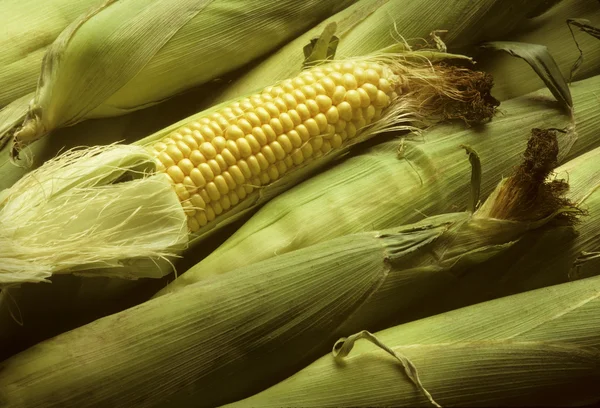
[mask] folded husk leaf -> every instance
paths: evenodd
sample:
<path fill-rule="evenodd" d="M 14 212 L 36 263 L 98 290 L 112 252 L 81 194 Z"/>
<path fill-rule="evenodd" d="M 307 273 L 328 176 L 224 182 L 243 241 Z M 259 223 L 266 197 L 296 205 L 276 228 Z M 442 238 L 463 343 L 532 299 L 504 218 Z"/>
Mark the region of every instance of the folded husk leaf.
<path fill-rule="evenodd" d="M 417 368 L 423 384 L 441 406 L 574 406 L 598 403 L 600 392 L 597 386 L 600 376 L 600 276 L 498 299 L 387 329 L 374 335 L 381 343 L 409 359 Z M 358 341 L 348 357 L 339 363 L 330 355 L 326 355 L 295 375 L 259 394 L 227 406 L 234 407 L 259 407 L 432 406 L 406 377 L 400 364 L 388 354 L 371 343 Z"/>
<path fill-rule="evenodd" d="M 227 73 L 274 49 L 316 23 L 353 3 L 356 0 L 338 0 L 331 2 L 312 0 L 300 2 L 287 0 L 270 3 L 254 0 L 239 2 L 228 0 L 105 0 L 103 4 L 70 24 L 53 43 L 45 54 L 36 96 L 22 128 L 15 133 L 16 150 L 60 127 L 69 126 L 89 118 L 120 115 L 158 102 Z"/>
<path fill-rule="evenodd" d="M 472 45 L 477 42 L 501 38 L 525 22 L 527 15 L 545 2 L 541 0 L 532 1 L 522 0 L 463 0 L 419 2 L 404 0 L 362 0 L 329 18 L 286 45 L 228 86 L 224 91 L 216 96 L 215 103 L 234 98 L 260 88 L 275 80 L 283 79 L 297 74 L 302 68 L 304 57 L 302 50 L 312 39 L 321 35 L 327 25 L 334 22 L 338 25 L 335 34 L 340 40 L 336 50 L 336 58 L 344 58 L 368 54 L 409 40 L 418 50 L 430 41 L 430 33 L 439 30 L 448 30 L 442 41 L 451 48 L 458 48 Z"/>
<path fill-rule="evenodd" d="M 540 16 L 532 19 L 525 23 L 520 31 L 500 39 L 502 40 L 536 44 L 546 46 L 560 69 L 564 77 L 573 81 L 577 81 L 600 74 L 600 50 L 597 39 L 587 34 L 573 30 L 576 44 L 567 24 L 567 20 L 571 18 L 585 18 L 597 23 L 600 19 L 600 3 L 593 0 L 563 0 L 554 7 Z M 507 100 L 535 90 L 540 88 L 544 85 L 527 66 L 522 60 L 505 55 L 487 51 L 476 56 L 478 63 L 478 68 L 490 73 L 496 78 L 511 78 L 505 81 L 497 80 L 493 90 L 493 95 L 500 100 Z M 584 61 L 571 79 L 571 70 L 579 56 L 578 43 L 584 55 Z"/>
<path fill-rule="evenodd" d="M 0 40 L 0 102 L 0 108 L 25 95 L 35 91 L 44 53 L 48 47 L 71 22 L 89 9 L 101 4 L 102 0 L 47 0 L 41 2 L 37 0 L 3 0 L 0 4 L 0 27 L 2 27 L 2 36 Z"/>
<path fill-rule="evenodd" d="M 505 251 L 528 230 L 543 227 L 562 211 L 570 211 L 569 203 L 546 201 L 538 204 L 543 212 L 515 218 L 508 210 L 503 213 L 508 219 L 487 217 L 488 207 L 474 213 L 453 213 L 432 217 L 420 223 L 388 230 L 350 235 L 286 254 L 239 270 L 205 284 L 193 285 L 178 293 L 152 300 L 134 308 L 105 318 L 35 346 L 5 361 L 0 372 L 0 401 L 11 406 L 49 406 L 49 397 L 53 404 L 79 406 L 183 406 L 192 402 L 198 406 L 215 406 L 245 397 L 276 382 L 314 358 L 336 337 L 366 326 L 370 330 L 380 328 L 400 311 L 417 307 L 425 294 L 443 290 L 447 283 L 459 278 L 467 267 L 479 264 Z M 545 151 L 530 147 L 527 151 L 542 162 L 541 173 L 548 173 L 544 164 L 556 159 L 557 149 L 544 158 Z M 505 196 L 496 193 L 490 206 L 494 209 Z M 547 186 L 542 180 L 535 182 L 542 192 Z M 515 175 L 527 169 L 525 160 Z M 531 174 L 538 181 L 539 170 L 534 170 Z M 512 179 L 497 190 L 503 192 Z M 517 207 L 523 202 L 521 198 L 511 205 Z M 58 387 L 55 379 L 62 379 Z"/>
<path fill-rule="evenodd" d="M 504 114 L 482 128 L 461 130 L 457 125 L 443 125 L 425 133 L 426 143 L 404 141 L 401 145 L 396 141 L 377 146 L 299 185 L 268 203 L 249 220 L 220 247 L 165 288 L 159 294 L 175 291 L 188 284 L 255 262 L 339 236 L 376 228 L 386 228 L 403 223 L 413 222 L 428 216 L 466 208 L 469 195 L 469 164 L 460 145 L 467 145 L 477 152 L 483 164 L 481 194 L 485 197 L 490 193 L 501 176 L 518 164 L 528 138 L 530 129 L 534 127 L 562 128 L 570 126 L 569 115 L 561 115 L 560 104 L 551 102 L 549 91 L 545 90 L 506 102 L 501 106 Z M 597 130 L 600 120 L 600 114 L 594 89 L 600 85 L 600 76 L 573 84 L 573 92 L 578 139 L 566 157 L 570 159 L 599 145 Z M 570 144 L 567 136 L 559 136 L 562 148 Z M 401 159 L 397 154 L 401 148 Z"/>

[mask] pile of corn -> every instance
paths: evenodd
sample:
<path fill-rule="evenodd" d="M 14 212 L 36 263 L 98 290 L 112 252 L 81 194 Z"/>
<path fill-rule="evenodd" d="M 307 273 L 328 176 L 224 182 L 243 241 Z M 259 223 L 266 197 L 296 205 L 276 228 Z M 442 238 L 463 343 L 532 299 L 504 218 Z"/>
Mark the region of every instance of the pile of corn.
<path fill-rule="evenodd" d="M 301 1 L 171 0 L 52 0 L 44 3 L 6 0 L 0 8 L 0 164 L 0 407 L 185 407 L 506 406 L 581 406 L 600 403 L 600 302 L 600 104 L 600 3 L 594 0 L 454 0 L 450 1 L 368 0 Z"/>

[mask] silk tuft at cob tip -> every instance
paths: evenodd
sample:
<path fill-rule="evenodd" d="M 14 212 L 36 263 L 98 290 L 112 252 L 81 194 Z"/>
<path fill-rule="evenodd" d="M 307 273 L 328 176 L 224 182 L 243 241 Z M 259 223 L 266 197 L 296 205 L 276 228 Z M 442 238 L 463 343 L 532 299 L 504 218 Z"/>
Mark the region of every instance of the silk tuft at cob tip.
<path fill-rule="evenodd" d="M 552 179 L 553 170 L 558 166 L 559 145 L 557 135 L 558 129 L 544 129 L 534 128 L 524 153 L 522 163 L 516 168 L 514 174 L 501 182 L 481 208 L 475 213 L 479 216 L 518 221 L 529 221 L 534 222 L 555 216 L 569 224 L 573 224 L 586 213 L 564 196 L 570 188 L 566 180 Z"/>
<path fill-rule="evenodd" d="M 143 259 L 163 259 L 178 255 L 192 241 L 225 224 L 307 176 L 309 172 L 343 154 L 352 146 L 383 132 L 416 130 L 446 119 L 461 119 L 470 124 L 490 120 L 498 103 L 490 94 L 492 81 L 488 74 L 431 62 L 425 58 L 413 58 L 419 53 L 411 53 L 410 61 L 402 54 L 385 54 L 333 62 L 317 66 L 250 96 L 196 115 L 150 137 L 151 142 L 141 146 L 116 145 L 79 150 L 58 157 L 28 175 L 0 196 L 0 223 L 3 227 L 0 239 L 5 242 L 3 257 L 11 260 L 0 268 L 0 274 L 14 284 L 23 271 L 23 281 L 44 280 L 38 275 L 29 278 L 27 265 L 34 264 L 43 276 L 94 268 L 126 277 L 163 276 L 167 270 L 131 272 L 127 265 L 135 269 Z M 187 229 L 180 224 L 187 221 Z"/>

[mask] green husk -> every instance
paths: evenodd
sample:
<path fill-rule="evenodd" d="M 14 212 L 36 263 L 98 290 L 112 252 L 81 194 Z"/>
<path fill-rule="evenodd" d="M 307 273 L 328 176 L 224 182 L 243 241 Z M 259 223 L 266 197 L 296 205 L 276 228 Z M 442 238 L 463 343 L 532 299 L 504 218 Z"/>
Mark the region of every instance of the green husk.
<path fill-rule="evenodd" d="M 500 183 L 492 199 L 474 213 L 451 213 L 430 218 L 420 223 L 383 231 L 349 235 L 280 256 L 248 267 L 207 283 L 194 285 L 178 293 L 158 298 L 37 345 L 5 361 L 0 376 L 0 401 L 10 406 L 141 406 L 184 406 L 192 403 L 197 406 L 215 406 L 245 397 L 278 381 L 318 356 L 336 337 L 365 327 L 370 330 L 380 328 L 400 311 L 417 307 L 425 294 L 443 290 L 447 283 L 460 278 L 467 267 L 479 264 L 505 251 L 528 230 L 547 227 L 548 223 L 578 211 L 569 202 L 545 194 L 551 186 L 539 178 L 557 158 L 558 145 L 554 134 L 547 132 L 531 138 L 549 143 L 530 143 L 527 157 L 514 176 Z M 517 209 L 533 198 L 540 198 L 530 214 L 523 216 Z M 519 193 L 521 188 L 535 185 L 539 193 L 532 196 Z M 532 158 L 541 164 L 535 171 L 527 168 Z M 519 177 L 524 172 L 534 178 L 533 185 Z M 491 219 L 494 209 L 503 209 Z"/>
<path fill-rule="evenodd" d="M 265 86 L 275 80 L 280 80 L 297 74 L 302 67 L 304 59 L 303 49 L 313 38 L 321 35 L 326 27 L 334 21 L 337 25 L 335 36 L 340 39 L 336 49 L 336 58 L 344 58 L 368 54 L 409 40 L 418 49 L 423 47 L 430 39 L 430 32 L 443 29 L 449 31 L 442 40 L 451 48 L 459 48 L 472 45 L 480 41 L 499 39 L 524 23 L 528 14 L 543 4 L 544 0 L 455 0 L 439 2 L 419 2 L 404 0 L 363 0 L 329 18 L 289 43 L 228 86 L 224 91 L 216 96 L 215 103 L 234 98 Z"/>
<path fill-rule="evenodd" d="M 407 140 L 400 145 L 396 140 L 377 146 L 303 183 L 269 202 L 220 247 L 165 288 L 159 294 L 175 291 L 188 284 L 252 263 L 340 236 L 372 229 L 381 229 L 416 221 L 428 216 L 466 208 L 469 195 L 469 164 L 460 145 L 465 143 L 477 152 L 483 164 L 481 195 L 486 198 L 500 178 L 517 164 L 527 141 L 528 130 L 537 125 L 550 128 L 564 128 L 570 126 L 569 114 L 561 115 L 561 105 L 552 101 L 547 90 L 505 102 L 502 106 L 503 114 L 481 129 L 461 129 L 456 125 L 442 125 L 425 134 L 426 144 Z M 600 84 L 600 76 L 574 84 L 572 89 L 578 138 L 570 151 L 560 152 L 569 159 L 600 145 L 597 135 L 600 117 L 595 90 Z M 568 147 L 571 143 L 567 135 L 560 135 L 561 148 Z M 396 156 L 400 147 L 401 157 Z"/>
<path fill-rule="evenodd" d="M 81 17 L 66 28 L 54 42 L 45 55 L 36 95 L 22 128 L 15 133 L 16 150 L 60 127 L 69 126 L 89 118 L 120 115 L 158 102 L 227 73 L 274 49 L 316 23 L 353 3 L 356 0 L 339 0 L 331 2 L 312 0 L 300 2 L 289 0 L 267 3 L 261 0 L 240 1 L 228 0 L 106 0 L 98 8 Z"/>
<path fill-rule="evenodd" d="M 564 77 L 573 81 L 577 81 L 600 74 L 600 50 L 597 39 L 585 33 L 575 32 L 574 36 L 584 55 L 584 61 L 573 77 L 571 73 L 573 65 L 579 59 L 579 51 L 566 21 L 571 18 L 584 18 L 596 22 L 600 21 L 600 4 L 594 0 L 563 0 L 550 10 L 538 17 L 532 19 L 522 26 L 522 30 L 500 40 L 536 44 L 546 46 L 560 69 Z M 493 95 L 500 100 L 507 100 L 538 89 L 543 86 L 543 82 L 535 77 L 522 60 L 489 51 L 477 56 L 478 68 L 490 73 L 496 78 L 510 78 L 510 81 L 496 81 L 493 91 Z"/>
<path fill-rule="evenodd" d="M 0 102 L 0 108 L 25 95 L 35 91 L 44 53 L 48 47 L 71 22 L 89 9 L 100 4 L 102 0 L 48 0 L 41 2 L 37 0 L 3 0 L 0 4 L 0 27 L 2 27 L 2 36 L 0 40 Z"/>
<path fill-rule="evenodd" d="M 578 406 L 597 403 L 600 399 L 600 391 L 597 386 L 600 379 L 600 276 L 503 298 L 394 327 L 375 334 L 380 342 L 410 360 L 418 370 L 423 384 L 441 406 Z M 330 355 L 326 355 L 291 377 L 263 392 L 228 406 L 233 407 L 259 407 L 431 406 L 425 397 L 408 379 L 397 361 L 375 345 L 358 341 L 347 358 L 340 362 Z"/>

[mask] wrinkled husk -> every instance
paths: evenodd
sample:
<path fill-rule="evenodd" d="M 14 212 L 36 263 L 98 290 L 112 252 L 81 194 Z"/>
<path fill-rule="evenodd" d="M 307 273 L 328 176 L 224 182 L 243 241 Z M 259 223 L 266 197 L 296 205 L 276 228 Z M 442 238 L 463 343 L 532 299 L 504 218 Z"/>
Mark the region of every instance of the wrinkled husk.
<path fill-rule="evenodd" d="M 69 126 L 90 118 L 119 115 L 157 103 L 167 98 L 219 77 L 271 51 L 318 22 L 352 4 L 356 0 L 340 0 L 325 2 L 318 0 L 265 2 L 261 0 L 240 1 L 228 0 L 105 0 L 102 5 L 77 19 L 63 31 L 45 54 L 37 91 L 22 129 L 15 133 L 16 150 L 60 127 Z"/>
<path fill-rule="evenodd" d="M 72 21 L 91 8 L 101 4 L 103 0 L 47 0 L 43 1 L 33 0 L 1 0 L 0 5 L 0 25 L 2 32 L 0 39 L 0 101 L 0 108 L 25 95 L 35 91 L 44 54 L 47 48 Z"/>
<path fill-rule="evenodd" d="M 63 405 L 83 407 L 100 406 L 184 406 L 193 402 L 197 406 L 215 406 L 246 397 L 277 382 L 324 352 L 330 342 L 343 334 L 366 328 L 372 331 L 381 328 L 401 311 L 418 308 L 424 295 L 440 291 L 450 282 L 460 278 L 466 269 L 490 259 L 505 251 L 528 230 L 546 227 L 563 208 L 549 209 L 550 215 L 539 219 L 520 220 L 489 218 L 483 205 L 481 212 L 446 214 L 429 218 L 419 223 L 389 230 L 349 235 L 283 255 L 239 270 L 205 284 L 193 285 L 178 293 L 161 297 L 44 342 L 5 361 L 0 376 L 0 400 L 12 407 Z"/>
<path fill-rule="evenodd" d="M 374 334 L 381 343 L 408 358 L 417 368 L 423 385 L 441 406 L 578 406 L 597 403 L 600 399 L 600 330 L 600 276 L 520 294 L 472 306 L 388 329 Z M 400 406 L 432 406 L 408 379 L 398 361 L 371 343 L 358 341 L 348 356 L 338 363 L 331 355 L 326 355 L 291 377 L 271 388 L 250 398 L 227 406 L 236 407 L 283 407 Z"/>
<path fill-rule="evenodd" d="M 447 34 L 443 36 L 443 40 L 450 49 L 473 45 L 481 41 L 499 39 L 524 23 L 528 15 L 545 2 L 541 0 L 455 0 L 438 2 L 434 1 L 378 0 L 363 0 L 326 20 L 289 43 L 228 86 L 224 91 L 216 97 L 216 102 L 224 101 L 250 92 L 265 86 L 274 80 L 284 79 L 298 73 L 302 67 L 304 56 L 301 50 L 315 37 L 320 36 L 327 25 L 334 22 L 338 25 L 335 35 L 339 38 L 336 54 L 336 58 L 344 58 L 372 53 L 380 49 L 396 45 L 405 40 L 423 47 L 425 41 L 431 42 L 430 33 L 437 30 L 448 30 Z"/>
<path fill-rule="evenodd" d="M 537 126 L 562 128 L 570 125 L 568 115 L 560 115 L 560 108 L 553 109 L 547 91 L 541 91 L 528 96 L 505 102 L 501 108 L 505 113 L 481 129 L 460 130 L 456 125 L 443 125 L 424 134 L 427 143 L 393 141 L 374 148 L 345 162 L 277 197 L 260 210 L 217 250 L 179 277 L 159 293 L 173 292 L 188 284 L 255 262 L 339 236 L 375 228 L 387 228 L 398 224 L 417 221 L 425 216 L 464 209 L 467 203 L 469 184 L 469 164 L 460 145 L 469 145 L 478 153 L 483 164 L 482 196 L 486 197 L 501 177 L 518 164 L 531 128 Z M 574 84 L 572 89 L 578 138 L 566 158 L 571 158 L 600 145 L 597 130 L 600 125 L 600 113 L 595 90 L 600 84 L 600 76 Z M 569 136 L 561 136 L 561 147 L 569 145 Z M 402 160 L 395 153 L 403 145 Z"/>

